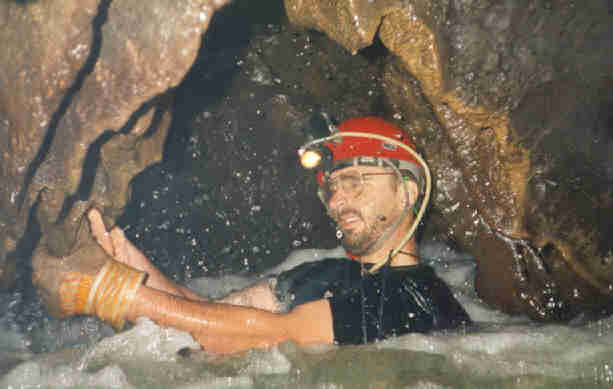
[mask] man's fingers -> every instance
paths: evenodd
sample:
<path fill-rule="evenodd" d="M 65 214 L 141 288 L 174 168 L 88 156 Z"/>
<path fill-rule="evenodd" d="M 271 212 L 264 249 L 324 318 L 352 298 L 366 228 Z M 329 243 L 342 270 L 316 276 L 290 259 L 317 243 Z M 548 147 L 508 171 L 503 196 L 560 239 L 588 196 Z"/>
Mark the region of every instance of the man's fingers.
<path fill-rule="evenodd" d="M 138 249 L 127 239 L 123 230 L 117 227 L 110 232 L 110 234 L 115 248 L 116 260 L 117 260 L 128 265 L 133 266 L 136 256 L 142 255 Z"/>
<path fill-rule="evenodd" d="M 115 250 L 114 255 L 115 260 L 123 263 L 128 264 L 128 256 L 126 244 L 127 240 L 122 229 L 115 226 L 110 232 L 110 236 L 113 246 Z"/>
<path fill-rule="evenodd" d="M 125 235 L 124 231 L 122 229 L 115 227 L 110 233 L 116 253 L 115 259 L 123 263 L 133 267 L 139 270 L 145 271 L 146 265 L 150 262 L 144 255 Z"/>
<path fill-rule="evenodd" d="M 113 256 L 114 254 L 114 248 L 113 243 L 104 223 L 102 217 L 100 213 L 97 209 L 93 208 L 88 211 L 88 217 L 92 234 L 94 238 L 98 243 L 105 251 L 108 255 Z"/>

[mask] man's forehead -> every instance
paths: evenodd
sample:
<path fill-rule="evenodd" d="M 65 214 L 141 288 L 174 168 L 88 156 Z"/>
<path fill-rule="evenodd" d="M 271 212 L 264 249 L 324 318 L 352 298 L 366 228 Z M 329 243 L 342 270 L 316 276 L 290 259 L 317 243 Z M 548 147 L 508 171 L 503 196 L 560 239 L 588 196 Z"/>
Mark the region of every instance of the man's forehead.
<path fill-rule="evenodd" d="M 350 166 L 335 170 L 330 174 L 330 178 L 333 178 L 343 174 L 360 173 L 374 173 L 387 172 L 391 169 L 380 166 L 373 166 L 357 165 L 353 165 L 355 166 Z"/>

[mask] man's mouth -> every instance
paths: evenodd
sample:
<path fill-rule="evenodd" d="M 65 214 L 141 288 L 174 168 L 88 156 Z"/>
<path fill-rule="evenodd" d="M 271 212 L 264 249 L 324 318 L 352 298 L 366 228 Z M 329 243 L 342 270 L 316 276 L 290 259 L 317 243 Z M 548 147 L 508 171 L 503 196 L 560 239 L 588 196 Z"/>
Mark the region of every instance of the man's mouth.
<path fill-rule="evenodd" d="M 338 225 L 343 229 L 348 230 L 346 229 L 351 229 L 354 225 L 361 221 L 361 218 L 359 214 L 354 212 L 344 212 L 339 216 L 338 221 Z"/>

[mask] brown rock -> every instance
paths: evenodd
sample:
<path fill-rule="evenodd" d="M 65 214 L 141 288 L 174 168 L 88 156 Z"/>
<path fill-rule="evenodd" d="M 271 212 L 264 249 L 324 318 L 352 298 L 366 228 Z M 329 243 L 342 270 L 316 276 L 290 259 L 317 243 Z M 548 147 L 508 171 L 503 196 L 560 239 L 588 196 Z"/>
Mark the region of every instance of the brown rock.
<path fill-rule="evenodd" d="M 477 289 L 485 300 L 510 312 L 522 312 L 540 320 L 568 319 L 578 313 L 597 310 L 611 304 L 613 278 L 608 265 L 612 246 L 606 241 L 611 227 L 595 216 L 610 220 L 610 201 L 611 161 L 605 146 L 591 148 L 582 133 L 582 125 L 592 129 L 589 120 L 576 120 L 574 131 L 556 119 L 560 111 L 579 113 L 590 106 L 610 107 L 610 92 L 598 86 L 611 81 L 604 64 L 611 64 L 610 47 L 591 42 L 610 42 L 611 28 L 607 21 L 608 5 L 602 0 L 584 8 L 561 2 L 556 8 L 541 8 L 535 3 L 526 8 L 503 6 L 494 1 L 448 3 L 440 1 L 376 2 L 342 0 L 326 3 L 285 0 L 286 8 L 293 22 L 322 31 L 354 52 L 372 43 L 376 36 L 403 64 L 410 76 L 398 71 L 388 71 L 389 98 L 392 104 L 412 119 L 417 143 L 422 145 L 436 178 L 435 207 L 441 208 L 451 227 L 454 238 L 474 253 L 478 262 Z M 560 95 L 582 96 L 563 105 L 535 103 L 529 92 L 567 78 L 570 73 L 584 81 L 565 92 L 564 86 L 542 93 L 557 103 Z M 586 169 L 572 169 L 585 194 L 583 199 L 567 192 L 573 185 L 563 178 L 570 159 L 576 166 L 585 163 L 604 173 L 597 177 Z M 582 145 L 582 153 L 560 146 L 559 139 L 565 137 Z M 411 107 L 422 97 L 432 110 Z M 530 122 L 536 112 L 549 112 L 549 116 Z M 610 139 L 602 134 L 593 134 L 603 144 L 610 144 Z M 606 118 L 591 132 L 606 131 Z M 588 157 L 590 149 L 597 149 L 601 157 Z M 548 187 L 566 181 L 559 192 Z M 410 85 L 416 78 L 420 90 L 415 93 Z M 548 155 L 554 155 L 554 163 L 541 162 Z M 550 37 L 565 36 L 565 42 Z M 543 165 L 548 165 L 544 178 Z"/>
<path fill-rule="evenodd" d="M 0 74 L 0 137 L 7 140 L 0 143 L 0 183 L 0 207 L 3 211 L 0 223 L 4 246 L 0 251 L 0 268 L 5 267 L 9 241 L 19 241 L 26 229 L 30 207 L 41 192 L 46 192 L 36 210 L 44 233 L 54 228 L 60 231 L 49 244 L 56 255 L 65 254 L 70 247 L 83 211 L 93 201 L 113 216 L 125 205 L 129 180 L 144 167 L 160 158 L 170 119 L 168 109 L 172 100 L 169 90 L 178 84 L 192 64 L 200 46 L 202 33 L 206 30 L 215 9 L 223 5 L 225 1 L 188 1 L 172 2 L 87 0 L 83 1 L 3 2 L 0 6 L 0 56 L 3 70 Z"/>

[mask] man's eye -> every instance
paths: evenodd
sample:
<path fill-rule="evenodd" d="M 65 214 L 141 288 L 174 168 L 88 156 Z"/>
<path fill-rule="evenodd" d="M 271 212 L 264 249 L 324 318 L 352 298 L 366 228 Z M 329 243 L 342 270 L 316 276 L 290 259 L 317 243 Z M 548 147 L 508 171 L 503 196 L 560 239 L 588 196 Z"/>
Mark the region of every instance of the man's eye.
<path fill-rule="evenodd" d="M 360 179 L 358 178 L 352 177 L 345 179 L 345 184 L 348 189 L 350 190 L 354 190 L 360 187 L 361 185 Z"/>

